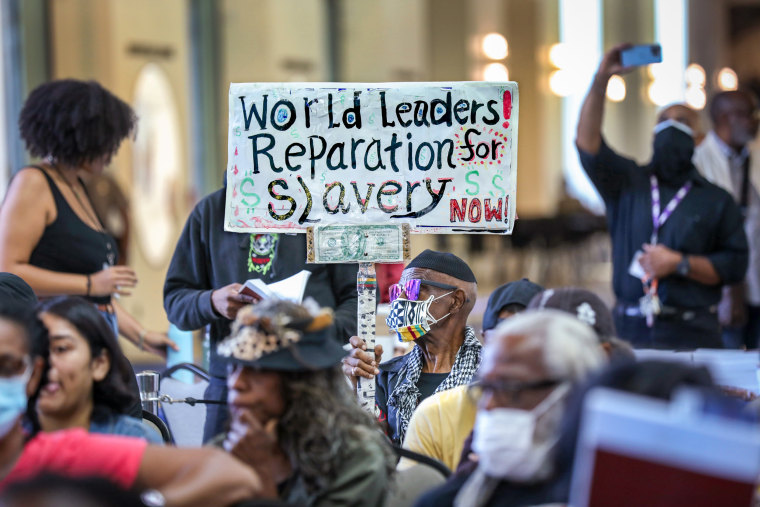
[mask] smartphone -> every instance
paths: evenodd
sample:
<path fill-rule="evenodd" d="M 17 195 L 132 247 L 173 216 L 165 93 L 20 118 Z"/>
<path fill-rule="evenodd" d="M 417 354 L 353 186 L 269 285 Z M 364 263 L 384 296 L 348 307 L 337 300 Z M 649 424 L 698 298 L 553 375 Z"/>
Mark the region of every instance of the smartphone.
<path fill-rule="evenodd" d="M 661 46 L 658 44 L 648 44 L 644 45 L 637 45 L 621 51 L 621 64 L 625 67 L 641 66 L 662 62 L 662 55 Z"/>

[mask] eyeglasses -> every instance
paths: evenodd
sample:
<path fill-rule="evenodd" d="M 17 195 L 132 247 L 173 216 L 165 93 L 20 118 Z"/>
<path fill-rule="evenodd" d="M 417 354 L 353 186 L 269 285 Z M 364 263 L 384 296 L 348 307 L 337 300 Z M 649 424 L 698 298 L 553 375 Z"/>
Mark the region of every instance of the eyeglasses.
<path fill-rule="evenodd" d="M 0 378 L 10 378 L 27 374 L 31 368 L 31 359 L 27 356 L 20 357 L 8 356 L 0 356 Z"/>
<path fill-rule="evenodd" d="M 402 284 L 394 284 L 389 287 L 389 291 L 390 301 L 392 302 L 398 298 L 403 290 L 409 300 L 417 300 L 419 296 L 420 285 L 422 284 L 447 290 L 454 291 L 458 289 L 458 287 L 447 284 L 437 282 L 423 279 L 411 279 L 404 283 L 402 288 Z"/>
<path fill-rule="evenodd" d="M 531 391 L 536 391 L 544 389 L 553 388 L 564 382 L 562 379 L 545 379 L 543 380 L 528 382 L 492 382 L 480 380 L 475 381 L 468 385 L 467 390 L 469 396 L 475 401 L 480 400 L 483 395 L 491 396 L 495 404 L 500 405 L 509 405 L 518 403 L 522 394 Z"/>

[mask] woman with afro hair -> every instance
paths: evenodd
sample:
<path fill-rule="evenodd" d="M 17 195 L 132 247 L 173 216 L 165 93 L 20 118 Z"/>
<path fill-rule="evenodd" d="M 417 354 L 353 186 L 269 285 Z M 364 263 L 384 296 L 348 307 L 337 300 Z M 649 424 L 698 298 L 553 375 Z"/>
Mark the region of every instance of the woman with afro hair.
<path fill-rule="evenodd" d="M 13 177 L 0 210 L 0 270 L 13 273 L 24 279 L 40 298 L 61 295 L 77 295 L 85 298 L 98 308 L 114 330 L 140 347 L 159 354 L 165 353 L 167 346 L 177 347 L 165 334 L 147 331 L 113 299 L 113 295 L 128 295 L 137 282 L 136 274 L 130 267 L 117 265 L 117 248 L 114 238 L 107 233 L 95 211 L 82 179 L 88 175 L 100 174 L 110 162 L 124 139 L 135 131 L 136 117 L 131 107 L 96 82 L 67 79 L 45 83 L 33 90 L 27 99 L 19 118 L 20 133 L 31 155 L 40 159 L 39 163 L 23 168 Z"/>

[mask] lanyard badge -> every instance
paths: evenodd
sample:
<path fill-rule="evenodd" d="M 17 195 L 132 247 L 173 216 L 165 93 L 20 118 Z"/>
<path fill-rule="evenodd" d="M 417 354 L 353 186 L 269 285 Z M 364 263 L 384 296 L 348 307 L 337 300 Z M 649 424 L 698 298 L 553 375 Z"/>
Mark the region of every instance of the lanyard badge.
<path fill-rule="evenodd" d="M 660 195 L 658 182 L 655 176 L 651 174 L 650 178 L 652 205 L 652 215 L 653 229 L 650 243 L 653 245 L 657 244 L 659 230 L 670 217 L 692 188 L 692 182 L 688 180 L 677 192 L 661 213 Z M 661 313 L 662 307 L 660 299 L 658 295 L 658 288 L 659 280 L 655 278 L 651 278 L 645 276 L 641 278 L 644 294 L 639 300 L 639 307 L 640 311 L 646 318 L 647 326 L 651 328 L 654 323 L 654 318 Z"/>
<path fill-rule="evenodd" d="M 645 295 L 639 299 L 639 310 L 646 319 L 647 327 L 653 327 L 655 316 L 660 314 L 662 310 L 661 303 L 657 292 L 658 286 L 658 279 L 651 279 L 643 278 L 642 282 Z"/>

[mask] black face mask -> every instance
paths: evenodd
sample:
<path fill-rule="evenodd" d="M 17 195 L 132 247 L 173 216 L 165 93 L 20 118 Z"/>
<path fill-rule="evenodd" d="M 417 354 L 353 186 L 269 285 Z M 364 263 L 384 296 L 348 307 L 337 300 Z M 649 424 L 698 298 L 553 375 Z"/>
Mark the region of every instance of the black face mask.
<path fill-rule="evenodd" d="M 661 182 L 677 186 L 681 186 L 687 181 L 694 168 L 691 161 L 695 145 L 693 137 L 677 127 L 669 125 L 655 135 L 653 145 L 654 151 L 650 166 L 654 174 Z"/>

